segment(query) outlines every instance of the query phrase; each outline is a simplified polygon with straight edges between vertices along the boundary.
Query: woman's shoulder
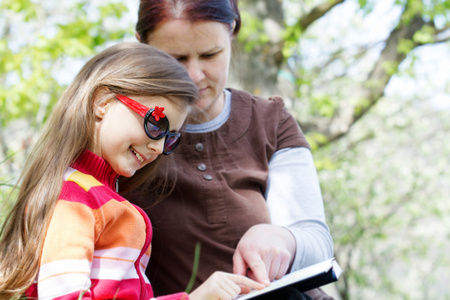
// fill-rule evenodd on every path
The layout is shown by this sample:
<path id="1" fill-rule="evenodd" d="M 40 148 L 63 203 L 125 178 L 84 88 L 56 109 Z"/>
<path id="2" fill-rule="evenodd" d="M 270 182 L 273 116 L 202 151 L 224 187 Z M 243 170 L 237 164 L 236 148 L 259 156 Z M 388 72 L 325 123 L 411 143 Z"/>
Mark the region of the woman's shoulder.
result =
<path id="1" fill-rule="evenodd" d="M 229 89 L 230 93 L 231 91 L 232 106 L 240 111 L 245 111 L 245 107 L 250 107 L 252 112 L 258 115 L 277 115 L 280 117 L 285 118 L 290 115 L 286 109 L 285 103 L 282 97 L 275 95 L 267 98 L 257 95 L 252 94 L 247 91 L 235 89 Z"/>
<path id="2" fill-rule="evenodd" d="M 310 147 L 297 121 L 288 110 L 285 105 L 283 98 L 279 96 L 274 96 L 266 98 L 252 94 L 246 91 L 233 89 L 229 89 L 232 94 L 232 111 L 230 117 L 232 124 L 240 124 L 244 131 L 252 130 L 252 132 L 257 131 L 271 137 L 269 140 L 276 141 L 278 149 L 286 147 Z M 261 126 L 251 126 L 258 123 Z"/>
<path id="3" fill-rule="evenodd" d="M 273 95 L 267 98 L 263 97 L 262 96 L 253 94 L 247 91 L 238 89 L 228 88 L 232 95 L 232 99 L 241 99 L 248 100 L 250 99 L 254 101 L 263 103 L 280 102 L 284 102 L 283 98 L 282 97 L 277 95 Z"/>

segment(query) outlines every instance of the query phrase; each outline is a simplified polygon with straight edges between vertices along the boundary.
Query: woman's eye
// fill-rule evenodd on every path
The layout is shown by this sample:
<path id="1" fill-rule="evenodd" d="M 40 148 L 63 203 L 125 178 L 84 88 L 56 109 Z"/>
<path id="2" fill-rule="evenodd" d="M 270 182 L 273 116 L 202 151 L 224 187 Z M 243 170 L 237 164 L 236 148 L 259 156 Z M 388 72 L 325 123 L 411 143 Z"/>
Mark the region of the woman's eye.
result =
<path id="1" fill-rule="evenodd" d="M 175 57 L 176 60 L 180 62 L 183 62 L 187 60 L 187 57 L 183 56 L 179 56 L 181 57 Z"/>
<path id="2" fill-rule="evenodd" d="M 214 52 L 216 53 L 204 54 L 203 56 L 205 59 L 206 57 L 206 59 L 215 57 L 218 53 L 219 52 Z"/>

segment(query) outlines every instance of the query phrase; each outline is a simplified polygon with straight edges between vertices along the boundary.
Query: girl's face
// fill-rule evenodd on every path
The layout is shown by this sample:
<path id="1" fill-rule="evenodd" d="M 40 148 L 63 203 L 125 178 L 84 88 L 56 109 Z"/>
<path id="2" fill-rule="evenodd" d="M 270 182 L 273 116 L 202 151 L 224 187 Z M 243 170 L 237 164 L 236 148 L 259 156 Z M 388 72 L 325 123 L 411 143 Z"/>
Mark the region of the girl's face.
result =
<path id="1" fill-rule="evenodd" d="M 199 99 L 196 103 L 192 115 L 192 119 L 187 120 L 190 122 L 202 123 L 210 120 L 217 116 L 223 108 L 224 100 L 223 90 L 225 86 L 228 76 L 231 51 L 231 43 L 232 37 L 230 29 L 228 26 L 219 22 L 209 21 L 196 22 L 192 23 L 185 20 L 169 20 L 159 25 L 149 38 L 149 44 L 158 48 L 170 54 L 186 67 L 191 78 L 197 86 L 199 90 Z"/>
<path id="2" fill-rule="evenodd" d="M 107 161 L 111 166 L 115 172 L 122 176 L 129 177 L 133 175 L 138 170 L 156 159 L 163 151 L 165 139 L 153 140 L 148 137 L 144 129 L 144 118 L 127 106 L 115 98 L 111 98 L 99 104 L 95 110 L 97 118 L 96 124 L 95 143 L 88 149 Z M 169 121 L 170 127 L 170 131 L 179 131 L 185 121 L 187 114 L 187 110 L 176 105 L 171 101 L 166 98 L 159 96 L 132 96 L 134 100 L 149 108 L 164 107 L 163 112 Z"/>

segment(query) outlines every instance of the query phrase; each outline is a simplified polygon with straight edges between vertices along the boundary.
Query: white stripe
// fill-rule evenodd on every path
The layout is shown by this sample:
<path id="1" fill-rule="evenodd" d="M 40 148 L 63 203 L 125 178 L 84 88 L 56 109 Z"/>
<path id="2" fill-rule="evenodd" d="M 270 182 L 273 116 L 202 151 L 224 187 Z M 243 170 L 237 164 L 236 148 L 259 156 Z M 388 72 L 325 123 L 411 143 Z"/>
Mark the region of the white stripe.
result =
<path id="1" fill-rule="evenodd" d="M 147 267 L 150 257 L 151 256 L 145 255 L 147 254 L 144 254 L 141 259 L 141 264 L 146 267 Z"/>
<path id="2" fill-rule="evenodd" d="M 102 257 L 107 258 L 115 258 L 121 260 L 132 260 L 133 262 L 137 260 L 141 252 L 141 250 L 131 248 L 127 247 L 115 247 L 117 248 L 113 248 L 104 250 L 95 250 L 94 253 L 94 257 L 98 257 L 98 258 Z M 147 254 L 144 254 L 141 258 L 141 264 L 145 267 L 147 266 L 150 258 Z"/>
<path id="3" fill-rule="evenodd" d="M 127 247 L 114 247 L 116 248 L 112 248 L 103 250 L 95 250 L 94 253 L 94 257 L 108 257 L 120 259 L 136 261 L 139 256 L 141 251 L 140 250 Z"/>
<path id="4" fill-rule="evenodd" d="M 38 277 L 39 276 L 38 282 L 39 282 L 38 292 L 39 299 L 52 299 L 56 297 L 65 295 L 69 293 L 81 290 L 86 290 L 90 288 L 91 284 L 89 277 L 90 269 L 90 265 L 89 261 L 83 260 L 63 260 L 45 264 L 41 266 Z"/>
<path id="5" fill-rule="evenodd" d="M 87 277 L 82 274 L 68 274 L 63 276 L 53 277 L 50 279 L 43 282 L 39 283 L 38 290 L 38 299 L 53 299 L 57 297 L 63 296 L 73 292 L 82 291 L 87 291 L 91 286 L 91 282 L 88 277 Z"/>
<path id="6" fill-rule="evenodd" d="M 94 257 L 92 265 L 91 278 L 103 280 L 107 279 L 111 280 L 134 279 L 138 279 L 139 277 L 134 264 L 140 254 L 140 250 L 124 247 L 118 247 L 116 248 L 94 251 Z M 144 254 L 139 265 L 141 274 L 145 274 L 145 268 L 149 260 L 149 256 Z"/>
<path id="7" fill-rule="evenodd" d="M 125 279 L 137 279 L 138 277 L 134 264 L 134 262 L 128 261 L 124 261 L 114 260 L 102 258 L 94 258 L 91 271 L 91 279 L 110 280 L 117 280 L 119 281 Z"/>
<path id="8" fill-rule="evenodd" d="M 70 167 L 67 167 L 69 168 L 65 171 L 64 176 L 64 181 L 67 181 L 69 176 L 73 173 L 77 171 L 77 170 Z"/>
<path id="9" fill-rule="evenodd" d="M 39 272 L 39 282 L 48 280 L 46 278 L 51 278 L 59 274 L 72 273 L 85 273 L 89 274 L 90 270 L 90 264 L 88 260 L 68 259 L 66 260 L 60 260 L 41 265 Z M 89 275 L 86 276 L 89 277 Z"/>
<path id="10" fill-rule="evenodd" d="M 140 250 L 124 247 L 118 247 L 111 249 L 94 251 L 94 258 L 92 264 L 87 260 L 68 259 L 64 260 L 60 260 L 41 265 L 38 277 L 39 291 L 39 299 L 50 299 L 80 290 L 86 290 L 90 288 L 91 283 L 90 279 L 107 280 L 111 280 L 138 279 L 139 277 L 135 268 L 135 262 L 140 254 Z M 144 277 L 146 282 L 149 283 L 148 279 L 145 275 L 145 267 L 149 261 L 149 256 L 144 254 L 139 265 L 140 271 Z"/>

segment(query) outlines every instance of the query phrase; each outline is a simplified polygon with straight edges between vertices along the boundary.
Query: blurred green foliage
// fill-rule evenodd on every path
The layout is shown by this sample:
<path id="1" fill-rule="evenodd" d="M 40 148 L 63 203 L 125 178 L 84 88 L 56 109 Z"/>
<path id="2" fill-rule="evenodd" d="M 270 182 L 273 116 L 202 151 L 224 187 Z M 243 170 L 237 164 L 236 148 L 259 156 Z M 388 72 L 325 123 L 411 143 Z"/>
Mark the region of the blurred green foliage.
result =
<path id="1" fill-rule="evenodd" d="M 322 27 L 304 30 L 295 22 L 284 22 L 281 52 L 285 63 L 290 60 L 288 65 L 295 91 L 291 111 L 300 120 L 307 120 L 321 125 L 336 117 L 336 113 L 343 104 L 350 103 L 356 114 L 371 109 L 365 116 L 353 124 L 344 137 L 328 144 L 327 128 L 321 131 L 314 127 L 306 132 L 314 157 L 322 189 L 328 224 L 335 242 L 336 256 L 344 269 L 343 277 L 337 285 L 343 299 L 449 299 L 448 295 L 440 294 L 445 277 L 434 271 L 448 270 L 450 262 L 445 250 L 450 239 L 449 169 L 448 164 L 450 149 L 446 135 L 450 128 L 448 110 L 438 109 L 423 95 L 404 96 L 379 94 L 378 104 L 372 107 L 368 94 L 356 93 L 358 87 L 373 90 L 385 87 L 385 83 L 375 80 L 368 80 L 368 75 L 359 71 L 369 72 L 376 56 L 369 49 L 385 44 L 386 40 L 377 40 L 371 45 L 340 45 L 348 33 L 343 30 L 333 37 Z M 124 21 L 128 9 L 123 1 L 59 1 L 1 0 L 0 5 L 0 137 L 1 141 L 0 178 L 0 223 L 13 203 L 7 199 L 30 145 L 69 80 L 77 73 L 81 63 L 106 46 L 134 35 L 133 22 Z M 418 45 L 435 43 L 437 31 L 448 29 L 450 22 L 450 0 L 394 0 L 395 6 L 404 12 L 394 28 L 410 23 L 419 14 L 427 23 L 414 33 L 413 38 L 400 40 L 395 51 L 408 59 L 399 62 L 390 60 L 381 63 L 383 71 L 394 78 L 403 76 L 418 85 L 414 66 L 420 61 L 415 50 Z M 264 20 L 246 9 L 246 2 L 241 2 L 243 24 L 238 40 L 244 50 L 251 53 L 265 51 L 270 47 L 269 38 L 264 29 Z M 350 3 L 358 5 L 355 22 L 344 29 L 358 31 L 363 19 L 369 17 L 381 0 L 359 0 Z M 24 142 L 17 145 L 5 143 L 9 129 L 18 119 L 26 121 Z M 309 7 L 331 1 L 301 0 L 302 6 Z M 307 56 L 305 46 L 316 46 L 314 56 Z M 284 0 L 285 3 L 299 4 L 297 0 Z M 406 91 L 410 86 L 400 87 Z M 360 37 L 366 33 L 359 31 Z M 326 42 L 321 44 L 321 36 Z"/>
<path id="2" fill-rule="evenodd" d="M 71 2 L 63 11 L 55 5 L 54 9 L 43 6 L 50 3 L 22 0 L 3 0 L 0 5 L 0 16 L 4 21 L 4 26 L 0 42 L 0 78 L 4 78 L 0 87 L 0 106 L 2 107 L 1 126 L 6 126 L 11 120 L 24 117 L 29 119 L 34 127 L 40 124 L 34 123 L 37 111 L 43 113 L 44 119 L 64 87 L 60 83 L 56 70 L 73 76 L 78 70 L 60 70 L 68 59 L 84 58 L 93 55 L 97 50 L 106 43 L 123 38 L 125 34 L 130 33 L 130 28 L 112 30 L 105 27 L 106 20 L 113 18 L 118 22 L 127 8 L 124 4 L 108 3 L 98 7 L 93 7 L 89 1 L 83 1 Z M 90 18 L 89 13 L 94 9 L 98 11 L 99 17 Z M 20 33 L 24 31 L 33 31 L 34 35 Z M 53 14 L 59 18 L 51 18 Z M 42 124 L 42 119 L 37 121 Z"/>
<path id="3" fill-rule="evenodd" d="M 0 221 L 4 220 L 5 213 L 11 208 L 11 200 L 7 201 L 10 190 L 15 181 L 32 140 L 43 124 L 55 103 L 67 84 L 78 73 L 79 61 L 85 60 L 110 43 L 123 39 L 127 35 L 133 35 L 132 24 L 118 25 L 128 9 L 124 3 L 110 1 L 96 5 L 89 1 L 58 1 L 1 0 L 0 5 L 0 127 L 1 148 L 3 160 L 0 164 L 0 174 L 8 174 L 0 176 Z M 30 138 L 24 137 L 27 142 L 16 141 L 19 145 L 11 146 L 6 137 L 11 134 L 7 128 L 17 120 L 26 120 L 26 133 Z"/>

